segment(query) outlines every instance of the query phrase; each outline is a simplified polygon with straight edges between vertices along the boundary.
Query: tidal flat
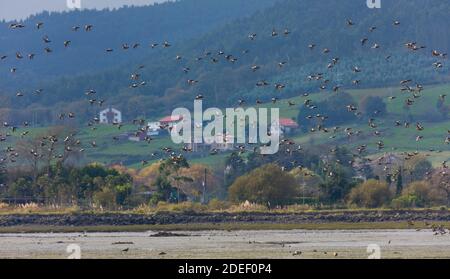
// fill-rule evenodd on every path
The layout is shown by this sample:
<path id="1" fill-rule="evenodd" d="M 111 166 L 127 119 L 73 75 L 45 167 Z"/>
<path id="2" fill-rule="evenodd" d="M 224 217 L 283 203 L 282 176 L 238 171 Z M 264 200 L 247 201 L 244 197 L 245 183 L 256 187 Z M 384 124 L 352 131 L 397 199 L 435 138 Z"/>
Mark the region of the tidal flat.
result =
<path id="1" fill-rule="evenodd" d="M 367 259 L 371 257 L 378 256 L 383 259 L 440 258 L 450 258 L 450 238 L 449 234 L 441 235 L 436 235 L 429 229 L 419 230 L 415 229 L 389 230 L 378 230 L 238 230 L 234 231 L 224 230 L 160 232 L 154 231 L 132 232 L 94 233 L 85 232 L 79 233 L 26 233 L 0 234 L 0 258 L 31 259 L 65 259 L 74 255 L 73 247 L 79 247 L 81 259 L 241 259 Z"/>

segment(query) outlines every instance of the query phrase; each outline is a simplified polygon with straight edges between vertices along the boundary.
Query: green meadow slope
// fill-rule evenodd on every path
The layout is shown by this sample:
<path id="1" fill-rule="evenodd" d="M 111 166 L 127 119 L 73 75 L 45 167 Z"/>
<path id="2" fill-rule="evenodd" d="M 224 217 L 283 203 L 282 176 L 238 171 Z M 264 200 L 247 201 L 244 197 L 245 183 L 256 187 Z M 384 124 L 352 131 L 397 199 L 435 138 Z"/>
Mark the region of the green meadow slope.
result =
<path id="1" fill-rule="evenodd" d="M 338 145 L 344 145 L 350 148 L 355 148 L 360 145 L 367 144 L 368 155 L 386 152 L 421 151 L 426 151 L 431 162 L 437 164 L 450 158 L 450 146 L 444 143 L 447 132 L 450 128 L 450 119 L 437 122 L 422 121 L 436 113 L 436 103 L 440 95 L 450 92 L 450 85 L 446 85 L 427 86 L 410 110 L 406 112 L 403 107 L 404 101 L 410 94 L 402 93 L 398 88 L 357 89 L 346 91 L 358 102 L 364 97 L 369 95 L 382 97 L 386 103 L 388 114 L 376 119 L 377 129 L 382 134 L 378 137 L 373 135 L 374 130 L 364 121 L 353 122 L 340 125 L 342 129 L 331 138 L 331 133 L 300 131 L 291 137 L 299 144 L 306 145 L 322 144 L 331 146 Z M 129 167 L 142 168 L 141 160 L 146 160 L 150 163 L 159 159 L 162 154 L 161 149 L 165 147 L 182 148 L 174 144 L 168 136 L 156 137 L 150 142 L 134 142 L 126 140 L 114 140 L 113 138 L 128 132 L 135 132 L 139 126 L 127 124 L 119 129 L 113 126 L 99 125 L 94 129 L 87 127 L 79 129 L 77 136 L 81 141 L 85 149 L 83 162 L 99 162 L 105 164 L 120 163 Z M 297 119 L 300 107 L 307 98 L 317 103 L 337 93 L 320 92 L 306 97 L 298 97 L 280 100 L 275 104 L 270 103 L 261 105 L 261 107 L 279 107 L 281 117 Z M 0 143 L 2 151 L 9 146 L 14 146 L 15 142 L 25 139 L 20 135 L 25 130 L 30 132 L 24 137 L 30 138 L 44 134 L 51 127 L 27 128 L 22 128 L 13 133 L 5 142 Z M 223 165 L 227 154 L 212 155 L 195 153 L 190 155 L 191 162 L 219 166 Z M 395 121 L 404 121 L 408 116 L 413 118 L 410 128 L 395 127 Z M 343 130 L 348 127 L 356 131 L 362 131 L 360 136 L 348 138 Z M 418 132 L 415 128 L 415 122 L 419 122 L 425 127 L 425 131 Z M 376 144 L 381 139 L 385 145 L 385 149 L 379 150 Z M 416 138 L 420 134 L 424 139 L 417 143 Z M 97 147 L 93 148 L 89 143 L 96 141 Z M 389 100 L 388 96 L 397 96 L 396 100 Z M 8 131 L 4 128 L 0 133 L 4 135 Z M 450 106 L 450 98 L 446 100 L 446 104 Z M 288 105 L 288 101 L 297 105 Z M 157 156 L 151 156 L 154 152 Z"/>

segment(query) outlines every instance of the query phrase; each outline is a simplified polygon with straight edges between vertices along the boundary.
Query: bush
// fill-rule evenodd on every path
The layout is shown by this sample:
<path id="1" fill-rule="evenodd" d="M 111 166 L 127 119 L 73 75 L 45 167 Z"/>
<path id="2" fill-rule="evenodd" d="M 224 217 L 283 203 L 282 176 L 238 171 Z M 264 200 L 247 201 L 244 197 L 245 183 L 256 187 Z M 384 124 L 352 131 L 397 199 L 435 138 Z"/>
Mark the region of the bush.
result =
<path id="1" fill-rule="evenodd" d="M 392 207 L 396 209 L 409 208 L 414 207 L 414 205 L 418 203 L 418 199 L 417 196 L 413 195 L 403 195 L 397 198 L 392 201 Z"/>
<path id="2" fill-rule="evenodd" d="M 248 201 L 242 203 L 231 206 L 229 210 L 231 212 L 267 212 L 267 205 L 263 205 L 254 203 L 251 203 Z"/>
<path id="3" fill-rule="evenodd" d="M 151 206 L 156 206 L 161 202 L 164 200 L 164 196 L 163 194 L 159 192 L 154 192 L 156 193 L 153 193 L 150 199 L 149 204 Z"/>
<path id="4" fill-rule="evenodd" d="M 229 187 L 229 199 L 234 202 L 243 202 L 248 201 L 254 203 L 267 205 L 266 204 L 270 203 L 270 206 L 285 205 L 292 203 L 296 195 L 296 183 L 293 176 L 281 170 L 280 167 L 274 164 L 269 164 L 254 170 L 248 174 L 240 177 Z"/>
<path id="5" fill-rule="evenodd" d="M 159 201 L 156 207 L 156 211 L 163 212 L 173 212 L 171 211 L 178 212 L 203 212 L 207 210 L 207 206 L 203 205 L 199 203 L 189 202 L 184 202 L 176 204 Z"/>
<path id="6" fill-rule="evenodd" d="M 408 180 L 411 182 L 417 181 L 421 181 L 426 178 L 427 174 L 428 173 L 432 171 L 433 169 L 431 162 L 427 160 L 427 158 L 423 156 L 415 156 L 415 157 L 405 162 L 405 170 L 409 170 L 409 175 L 406 177 L 410 179 Z"/>
<path id="7" fill-rule="evenodd" d="M 124 185 L 119 185 L 115 187 L 116 197 L 116 203 L 119 205 L 126 205 L 128 199 L 132 193 L 133 186 L 129 183 Z"/>
<path id="8" fill-rule="evenodd" d="M 386 108 L 386 104 L 381 97 L 377 96 L 366 96 L 360 101 L 359 108 L 360 110 L 365 116 L 370 117 L 381 116 L 385 115 L 387 110 Z"/>
<path id="9" fill-rule="evenodd" d="M 445 205 L 446 201 L 444 196 L 440 192 L 439 190 L 431 186 L 428 182 L 424 181 L 417 181 L 419 182 L 414 182 L 409 185 L 403 190 L 402 195 L 396 202 L 405 207 L 430 207 L 440 205 Z M 402 201 L 405 204 L 401 204 Z"/>
<path id="10" fill-rule="evenodd" d="M 308 169 L 296 168 L 289 172 L 294 178 L 296 182 L 297 191 L 303 198 L 307 197 L 308 200 L 317 199 L 320 197 L 320 187 L 323 183 L 323 179 L 320 176 Z M 300 200 L 303 201 L 303 199 Z"/>
<path id="11" fill-rule="evenodd" d="M 352 189 L 349 195 L 348 200 L 349 204 L 359 206 L 357 207 L 374 208 L 381 207 L 385 205 L 389 204 L 392 198 L 392 194 L 387 183 L 376 180 L 368 180 L 368 181 Z"/>
<path id="12" fill-rule="evenodd" d="M 333 163 L 335 164 L 325 165 L 321 166 L 322 170 L 322 177 L 324 178 L 324 182 L 320 186 L 321 193 L 320 194 L 320 201 L 330 205 L 335 204 L 340 205 L 345 202 L 345 199 L 351 191 L 358 183 L 352 176 L 354 175 L 353 169 L 349 166 L 345 166 L 339 163 Z M 342 162 L 345 160 L 338 159 Z"/>
<path id="13" fill-rule="evenodd" d="M 222 211 L 227 209 L 231 206 L 226 201 L 222 201 L 218 199 L 212 199 L 208 204 L 208 209 L 211 210 L 215 210 Z"/>
<path id="14" fill-rule="evenodd" d="M 94 194 L 93 198 L 95 203 L 105 208 L 111 209 L 115 208 L 116 204 L 116 193 L 111 189 L 107 187 L 104 187 L 99 191 L 95 193 Z"/>
<path id="15" fill-rule="evenodd" d="M 34 192 L 32 184 L 30 180 L 23 178 L 19 178 L 17 181 L 12 184 L 9 190 L 9 194 L 13 197 L 18 198 L 30 198 L 34 196 Z"/>

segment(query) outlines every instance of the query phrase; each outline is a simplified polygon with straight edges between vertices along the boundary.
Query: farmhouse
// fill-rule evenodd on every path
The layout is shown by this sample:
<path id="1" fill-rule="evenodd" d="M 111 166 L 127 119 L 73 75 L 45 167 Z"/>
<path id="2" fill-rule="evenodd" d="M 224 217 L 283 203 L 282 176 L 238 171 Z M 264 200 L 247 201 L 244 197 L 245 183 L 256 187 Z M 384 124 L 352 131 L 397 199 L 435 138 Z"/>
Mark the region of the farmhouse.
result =
<path id="1" fill-rule="evenodd" d="M 127 140 L 135 142 L 140 142 L 145 141 L 147 136 L 146 135 L 144 132 L 140 131 L 135 133 L 130 133 Z"/>
<path id="2" fill-rule="evenodd" d="M 163 130 L 164 131 L 167 131 L 172 129 L 172 128 L 178 124 L 183 120 L 183 116 L 179 115 L 175 115 L 177 116 L 168 116 L 163 118 L 156 122 L 149 122 L 147 126 L 147 135 L 150 136 L 158 136 L 164 134 Z"/>
<path id="3" fill-rule="evenodd" d="M 149 122 L 147 125 L 147 135 L 151 137 L 160 135 L 161 125 L 161 123 L 159 122 Z"/>
<path id="4" fill-rule="evenodd" d="M 285 134 L 291 134 L 295 132 L 299 127 L 299 126 L 294 120 L 287 118 L 280 118 L 279 122 L 280 124 L 281 131 Z"/>
<path id="5" fill-rule="evenodd" d="M 203 143 L 195 143 L 193 139 L 192 140 L 187 146 L 195 152 L 208 152 L 212 150 L 223 151 L 227 151 L 234 150 L 235 146 L 234 142 L 234 138 L 229 134 L 224 135 L 220 133 L 212 137 L 207 137 L 205 138 Z"/>
<path id="6" fill-rule="evenodd" d="M 278 123 L 272 122 L 271 125 L 270 129 L 271 133 L 275 135 L 275 134 L 280 136 L 281 137 L 285 136 L 286 135 L 290 135 L 296 132 L 300 126 L 293 120 L 288 118 L 280 118 Z"/>
<path id="7" fill-rule="evenodd" d="M 183 116 L 181 115 L 171 115 L 173 116 L 168 116 L 163 118 L 160 120 L 159 121 L 161 126 L 171 128 L 176 125 L 183 120 Z"/>
<path id="8" fill-rule="evenodd" d="M 122 113 L 118 110 L 114 108 L 110 107 L 110 108 L 104 110 L 100 112 L 99 118 L 101 124 L 117 124 L 122 123 Z"/>

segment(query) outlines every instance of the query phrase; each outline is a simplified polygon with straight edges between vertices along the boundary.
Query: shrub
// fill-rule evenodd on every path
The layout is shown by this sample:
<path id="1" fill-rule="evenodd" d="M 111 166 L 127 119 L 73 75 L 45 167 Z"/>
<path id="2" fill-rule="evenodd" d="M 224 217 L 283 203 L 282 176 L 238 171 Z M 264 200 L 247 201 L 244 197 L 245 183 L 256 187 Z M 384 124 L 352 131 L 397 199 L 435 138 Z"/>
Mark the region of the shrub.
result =
<path id="1" fill-rule="evenodd" d="M 226 201 L 222 201 L 218 199 L 212 199 L 208 204 L 208 208 L 211 210 L 215 210 L 222 211 L 227 209 L 231 206 Z"/>
<path id="2" fill-rule="evenodd" d="M 232 202 L 243 202 L 247 201 L 260 204 L 269 204 L 270 206 L 285 205 L 292 203 L 296 195 L 296 183 L 294 177 L 286 172 L 282 171 L 280 167 L 274 164 L 269 164 L 254 170 L 248 174 L 240 177 L 229 187 L 229 197 Z"/>
<path id="3" fill-rule="evenodd" d="M 380 207 L 386 205 L 390 202 L 392 198 L 392 194 L 387 183 L 372 179 L 367 181 L 352 189 L 349 195 L 348 200 L 349 204 L 359 206 L 357 207 L 375 208 Z"/>
<path id="4" fill-rule="evenodd" d="M 409 208 L 414 207 L 415 204 L 417 204 L 418 200 L 417 196 L 413 195 L 403 195 L 393 200 L 391 204 L 392 204 L 392 207 L 396 209 Z"/>
<path id="5" fill-rule="evenodd" d="M 129 182 L 128 184 L 120 185 L 119 185 L 115 187 L 116 197 L 116 203 L 119 205 L 125 205 L 128 199 L 132 192 L 133 187 L 132 186 Z"/>
<path id="6" fill-rule="evenodd" d="M 298 193 L 301 194 L 302 198 L 308 197 L 309 200 L 317 198 L 320 196 L 320 185 L 323 184 L 323 179 L 318 175 L 310 170 L 305 169 L 296 168 L 289 172 L 294 178 L 296 182 L 296 185 Z"/>
<path id="7" fill-rule="evenodd" d="M 9 190 L 11 196 L 19 198 L 29 198 L 34 196 L 34 193 L 32 184 L 30 180 L 23 178 L 19 178 L 17 181 L 12 184 Z"/>
<path id="8" fill-rule="evenodd" d="M 163 212 L 169 212 L 173 211 L 178 212 L 202 212 L 207 210 L 207 206 L 203 205 L 199 203 L 189 202 L 184 202 L 176 204 L 159 201 L 156 207 L 156 211 Z"/>
<path id="9" fill-rule="evenodd" d="M 263 205 L 254 203 L 249 203 L 251 202 L 247 201 L 236 205 L 231 206 L 229 210 L 231 212 L 266 212 L 267 210 L 267 205 Z"/>
<path id="10" fill-rule="evenodd" d="M 106 208 L 111 209 L 115 208 L 116 204 L 116 193 L 111 189 L 107 187 L 104 187 L 99 191 L 95 193 L 94 194 L 93 198 L 95 203 L 101 206 Z"/>
<path id="11" fill-rule="evenodd" d="M 353 177 L 353 170 L 351 167 L 345 166 L 339 163 L 336 163 L 321 167 L 321 168 L 326 171 L 322 171 L 322 177 L 324 178 L 324 182 L 320 186 L 321 193 L 320 194 L 320 200 L 318 201 L 331 205 L 331 204 L 340 205 L 344 203 L 345 199 L 351 191 L 358 183 Z M 342 161 L 341 159 L 338 160 Z"/>
<path id="12" fill-rule="evenodd" d="M 360 101 L 359 108 L 362 113 L 366 116 L 368 117 L 385 115 L 387 110 L 386 108 L 386 104 L 381 97 L 377 96 L 366 96 Z"/>
<path id="13" fill-rule="evenodd" d="M 149 204 L 149 205 L 153 206 L 157 206 L 164 198 L 164 195 L 163 194 L 159 192 L 154 192 L 156 193 L 153 193 L 150 199 Z"/>
<path id="14" fill-rule="evenodd" d="M 407 174 L 405 175 L 409 182 L 420 181 L 427 177 L 427 173 L 431 172 L 433 169 L 431 162 L 427 160 L 428 159 L 424 156 L 421 155 L 413 157 L 405 162 L 405 170 Z"/>
<path id="15" fill-rule="evenodd" d="M 402 192 L 401 201 L 409 201 L 409 204 L 403 204 L 407 207 L 428 207 L 446 204 L 445 197 L 440 193 L 439 189 L 434 188 L 428 182 L 424 181 L 417 181 L 419 182 L 414 182 L 408 185 Z"/>

